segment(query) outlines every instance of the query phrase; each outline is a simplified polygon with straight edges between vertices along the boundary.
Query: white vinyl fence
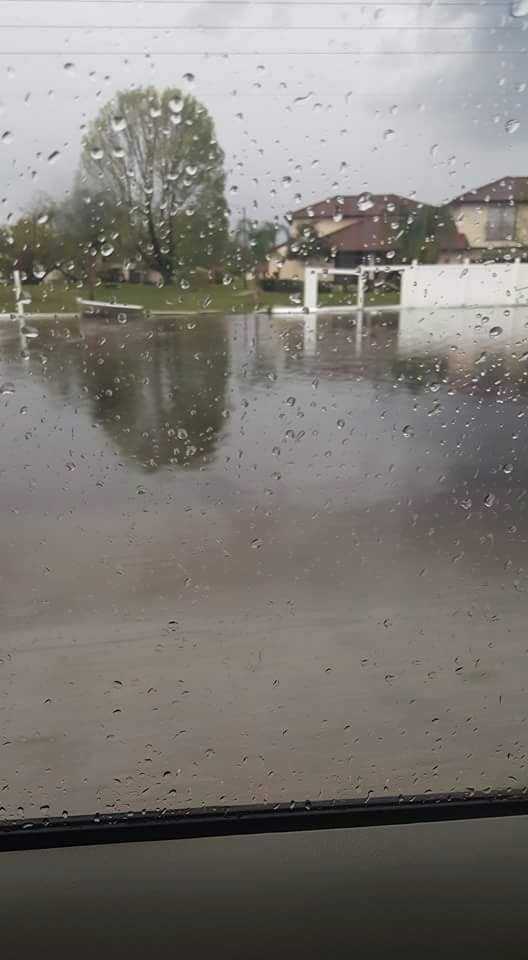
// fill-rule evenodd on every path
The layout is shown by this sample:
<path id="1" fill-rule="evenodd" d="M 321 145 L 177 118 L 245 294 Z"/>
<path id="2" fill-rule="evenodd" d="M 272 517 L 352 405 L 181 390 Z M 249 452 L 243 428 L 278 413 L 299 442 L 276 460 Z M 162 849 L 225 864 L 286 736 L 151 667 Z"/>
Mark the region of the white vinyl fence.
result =
<path id="1" fill-rule="evenodd" d="M 445 264 L 408 266 L 402 273 L 400 303 L 401 307 L 478 307 L 518 305 L 528 303 L 528 264 L 517 262 L 503 264 Z"/>

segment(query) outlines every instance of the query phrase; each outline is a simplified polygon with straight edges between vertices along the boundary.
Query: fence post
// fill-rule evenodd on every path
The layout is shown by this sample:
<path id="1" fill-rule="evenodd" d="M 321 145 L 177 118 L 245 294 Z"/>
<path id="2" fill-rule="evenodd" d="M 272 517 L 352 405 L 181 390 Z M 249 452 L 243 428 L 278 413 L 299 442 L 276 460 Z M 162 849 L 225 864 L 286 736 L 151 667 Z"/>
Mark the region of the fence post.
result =
<path id="1" fill-rule="evenodd" d="M 305 311 L 310 312 L 315 312 L 317 308 L 318 290 L 318 277 L 320 272 L 317 268 L 305 267 L 304 276 L 304 291 L 303 306 Z"/>
<path id="2" fill-rule="evenodd" d="M 359 310 L 362 310 L 364 306 L 364 267 L 360 266 L 358 271 L 357 290 L 357 306 Z"/>
<path id="3" fill-rule="evenodd" d="M 24 315 L 24 305 L 22 301 L 22 288 L 20 274 L 20 270 L 14 270 L 14 288 L 16 301 L 17 315 Z"/>

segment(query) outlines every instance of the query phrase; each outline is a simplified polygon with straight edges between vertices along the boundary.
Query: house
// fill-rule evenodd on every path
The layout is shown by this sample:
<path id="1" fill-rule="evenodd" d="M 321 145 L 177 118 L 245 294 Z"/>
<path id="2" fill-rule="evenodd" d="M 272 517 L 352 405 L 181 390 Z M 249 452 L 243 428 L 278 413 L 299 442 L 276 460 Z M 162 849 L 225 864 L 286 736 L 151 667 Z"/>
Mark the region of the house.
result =
<path id="1" fill-rule="evenodd" d="M 395 255 L 399 239 L 423 205 L 416 200 L 394 194 L 364 194 L 332 197 L 289 214 L 287 218 L 291 225 L 291 240 L 274 248 L 269 255 L 266 270 L 267 276 L 285 280 L 299 279 L 303 276 L 305 264 L 349 268 L 370 263 L 389 263 Z M 466 238 L 461 234 L 445 237 L 440 250 L 439 258 L 448 262 L 461 256 L 467 248 Z"/>
<path id="2" fill-rule="evenodd" d="M 498 261 L 518 257 L 525 261 L 528 257 L 528 177 L 511 177 L 507 176 L 464 193 L 452 200 L 450 205 L 458 230 L 467 237 L 468 249 L 465 255 L 473 261 L 486 260 L 492 258 Z"/>

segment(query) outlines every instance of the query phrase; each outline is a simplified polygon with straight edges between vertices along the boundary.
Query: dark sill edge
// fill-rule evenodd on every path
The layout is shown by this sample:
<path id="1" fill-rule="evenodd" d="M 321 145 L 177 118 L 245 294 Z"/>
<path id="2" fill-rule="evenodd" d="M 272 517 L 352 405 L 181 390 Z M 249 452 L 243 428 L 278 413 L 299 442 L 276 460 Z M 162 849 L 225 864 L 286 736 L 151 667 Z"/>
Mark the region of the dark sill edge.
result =
<path id="1" fill-rule="evenodd" d="M 524 790 L 391 797 L 315 802 L 293 802 L 289 804 L 207 807 L 176 810 L 166 810 L 22 820 L 0 821 L 0 852 L 86 845 L 275 833 L 342 828 L 350 828 L 524 815 L 528 815 L 528 792 Z"/>

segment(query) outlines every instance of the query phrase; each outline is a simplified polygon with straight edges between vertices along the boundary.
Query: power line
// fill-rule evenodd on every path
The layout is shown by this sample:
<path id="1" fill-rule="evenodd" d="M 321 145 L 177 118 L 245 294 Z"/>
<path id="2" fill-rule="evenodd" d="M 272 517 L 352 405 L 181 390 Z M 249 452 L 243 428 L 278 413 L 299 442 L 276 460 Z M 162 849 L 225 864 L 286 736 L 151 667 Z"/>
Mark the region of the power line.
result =
<path id="1" fill-rule="evenodd" d="M 150 32 L 154 30 L 211 31 L 266 31 L 270 32 L 301 31 L 358 31 L 362 32 L 409 31 L 453 31 L 467 34 L 476 30 L 480 32 L 494 32 L 500 30 L 512 29 L 511 25 L 493 26 L 470 28 L 459 26 L 431 26 L 413 25 L 391 26 L 332 25 L 284 26 L 260 25 L 185 25 L 173 24 L 141 25 L 113 24 L 109 25 L 99 24 L 29 24 L 0 24 L 0 29 L 24 29 L 39 30 L 48 29 L 108 31 L 117 30 Z"/>
<path id="2" fill-rule="evenodd" d="M 208 5 L 212 7 L 219 6 L 268 7 L 279 7 L 283 9 L 290 7 L 321 7 L 322 0 L 146 0 L 144 7 L 161 5 L 176 6 L 201 6 Z M 431 0 L 392 0 L 388 3 L 380 3 L 375 0 L 324 0 L 324 7 L 374 7 L 378 8 L 407 7 L 431 9 Z M 35 5 L 43 5 L 49 3 L 105 4 L 106 8 L 112 5 L 138 5 L 138 0 L 0 0 L 0 3 L 31 3 Z M 474 7 L 485 8 L 493 6 L 510 9 L 510 3 L 502 0 L 471 0 L 435 0 L 434 7 Z"/>
<path id="3" fill-rule="evenodd" d="M 476 56 L 488 55 L 497 56 L 514 56 L 521 55 L 526 56 L 527 48 L 515 50 L 487 49 L 479 50 L 382 50 L 375 51 L 355 50 L 278 50 L 228 51 L 192 50 L 185 49 L 165 51 L 151 51 L 147 50 L 135 51 L 72 51 L 68 50 L 52 51 L 35 50 L 13 51 L 0 50 L 0 56 L 9 57 L 55 56 L 59 57 L 102 56 L 115 56 L 124 57 L 133 56 L 150 57 L 173 56 L 201 56 L 209 58 L 216 57 L 225 58 L 229 57 L 304 56 L 429 56 L 437 55 L 442 56 L 461 56 L 465 55 Z"/>

